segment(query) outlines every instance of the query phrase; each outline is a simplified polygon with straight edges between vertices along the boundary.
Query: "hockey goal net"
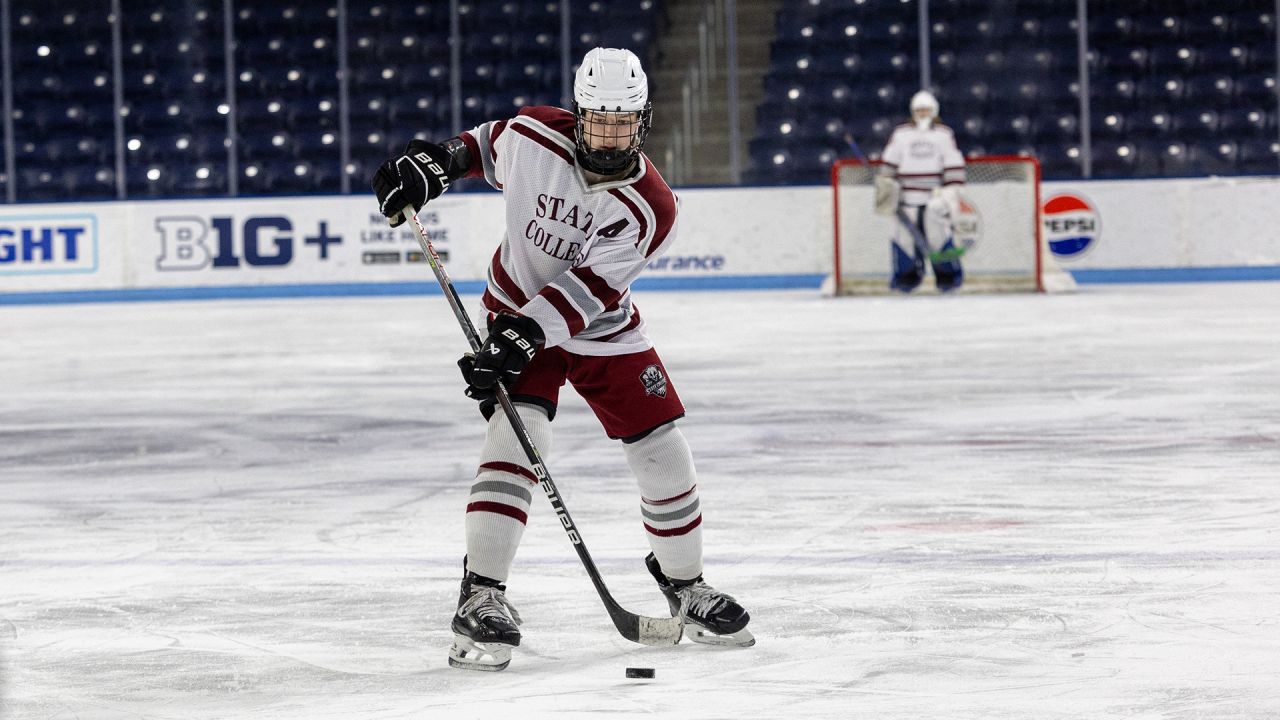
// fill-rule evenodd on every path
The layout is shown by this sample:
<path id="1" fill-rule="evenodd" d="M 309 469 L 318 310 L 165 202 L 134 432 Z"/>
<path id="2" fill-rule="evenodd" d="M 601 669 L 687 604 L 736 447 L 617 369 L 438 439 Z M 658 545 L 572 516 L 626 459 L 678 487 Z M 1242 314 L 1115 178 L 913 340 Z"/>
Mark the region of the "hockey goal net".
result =
<path id="1" fill-rule="evenodd" d="M 1070 289 L 1075 283 L 1054 264 L 1042 239 L 1040 216 L 1040 173 L 1038 161 L 1029 157 L 1002 156 L 966 158 L 966 182 L 960 191 L 962 199 L 959 217 L 952 219 L 954 246 L 964 251 L 960 259 L 964 273 L 964 283 L 959 292 L 1039 292 Z M 897 236 L 903 248 L 909 251 L 912 243 L 894 215 L 877 214 L 874 210 L 875 194 L 874 177 L 880 171 L 881 161 L 837 160 L 832 171 L 834 203 L 834 291 L 837 295 L 890 293 L 892 260 L 891 243 Z M 931 276 L 915 292 L 932 292 L 933 284 Z"/>

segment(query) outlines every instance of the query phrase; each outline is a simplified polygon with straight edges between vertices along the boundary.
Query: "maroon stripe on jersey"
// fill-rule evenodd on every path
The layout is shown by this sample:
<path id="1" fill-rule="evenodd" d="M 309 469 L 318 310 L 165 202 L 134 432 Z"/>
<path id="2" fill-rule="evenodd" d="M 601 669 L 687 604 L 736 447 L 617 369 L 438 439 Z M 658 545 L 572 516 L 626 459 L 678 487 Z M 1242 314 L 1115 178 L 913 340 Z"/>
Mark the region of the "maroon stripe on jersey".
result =
<path id="1" fill-rule="evenodd" d="M 487 287 L 482 296 L 482 303 L 485 308 L 494 314 L 505 310 L 518 310 L 518 308 L 509 308 L 496 298 Z"/>
<path id="2" fill-rule="evenodd" d="M 570 271 L 605 308 L 615 307 L 622 293 L 612 287 L 589 266 L 583 266 Z"/>
<path id="3" fill-rule="evenodd" d="M 512 463 L 497 461 L 483 463 L 480 466 L 480 471 L 491 470 L 520 476 L 534 484 L 538 484 L 538 479 L 532 471 L 522 466 Z"/>
<path id="4" fill-rule="evenodd" d="M 652 534 L 661 537 L 666 537 L 681 536 L 687 534 L 700 525 L 702 521 L 702 516 L 700 513 L 693 521 L 686 525 L 678 528 L 668 529 L 657 529 L 645 523 L 644 526 L 647 531 Z"/>
<path id="5" fill-rule="evenodd" d="M 576 119 L 573 113 L 558 107 L 550 106 L 526 106 L 519 111 L 518 115 L 528 117 L 537 121 L 571 141 L 575 141 Z"/>
<path id="6" fill-rule="evenodd" d="M 635 246 L 639 247 L 646 238 L 648 228 L 648 224 L 644 216 L 636 205 L 624 194 L 619 190 L 614 188 L 607 191 L 621 201 L 629 210 L 637 220 L 639 224 L 639 236 Z"/>
<path id="7" fill-rule="evenodd" d="M 554 141 L 548 138 L 537 131 L 525 125 L 518 123 L 513 123 L 511 129 L 515 132 L 531 139 L 557 155 L 562 159 L 572 165 L 574 162 L 572 155 L 566 150 Z"/>
<path id="8" fill-rule="evenodd" d="M 944 186 L 951 185 L 964 185 L 964 180 L 949 180 L 943 184 Z"/>
<path id="9" fill-rule="evenodd" d="M 477 501 L 467 505 L 466 512 L 489 512 L 502 515 L 513 518 L 523 524 L 527 524 L 527 514 L 518 508 L 501 503 L 489 501 Z"/>
<path id="10" fill-rule="evenodd" d="M 898 178 L 934 178 L 939 177 L 943 174 L 939 172 L 933 173 L 899 173 Z"/>
<path id="11" fill-rule="evenodd" d="M 642 502 L 649 505 L 665 505 L 674 503 L 691 495 L 696 489 L 696 485 L 687 491 L 678 495 L 669 498 L 657 500 L 652 500 L 642 497 Z"/>
<path id="12" fill-rule="evenodd" d="M 559 313 L 565 321 L 570 338 L 585 329 L 586 322 L 582 316 L 560 289 L 551 284 L 538 293 L 547 300 Z"/>
<path id="13" fill-rule="evenodd" d="M 508 121 L 504 120 L 495 123 L 493 131 L 491 132 L 489 146 L 491 158 L 495 163 L 497 159 L 496 144 L 499 137 L 506 127 Z"/>
<path id="14" fill-rule="evenodd" d="M 920 191 L 929 192 L 933 190 L 937 186 L 920 187 L 922 186 L 906 186 L 904 185 L 901 189 L 905 191 Z"/>
<path id="15" fill-rule="evenodd" d="M 467 172 L 464 177 L 468 178 L 477 177 L 483 177 L 484 173 L 482 158 L 477 142 L 473 135 L 468 131 L 460 133 L 460 137 L 468 148 L 470 163 Z"/>
<path id="16" fill-rule="evenodd" d="M 494 255 L 491 264 L 491 271 L 495 282 L 501 291 L 521 308 L 530 301 L 508 274 L 500 261 L 501 248 Z"/>
<path id="17" fill-rule="evenodd" d="M 676 205 L 675 196 L 656 168 L 648 158 L 644 157 L 647 166 L 645 175 L 634 187 L 649 206 L 655 218 L 656 225 L 653 238 L 648 247 L 646 258 L 656 252 L 667 238 L 675 223 L 676 215 Z"/>

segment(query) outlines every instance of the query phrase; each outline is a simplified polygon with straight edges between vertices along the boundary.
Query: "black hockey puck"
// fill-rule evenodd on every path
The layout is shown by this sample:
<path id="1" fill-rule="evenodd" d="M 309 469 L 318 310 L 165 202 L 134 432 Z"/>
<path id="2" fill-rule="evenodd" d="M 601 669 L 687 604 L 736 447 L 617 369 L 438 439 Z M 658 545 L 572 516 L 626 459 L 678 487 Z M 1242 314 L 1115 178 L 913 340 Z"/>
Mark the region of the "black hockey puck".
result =
<path id="1" fill-rule="evenodd" d="M 636 678 L 651 679 L 655 677 L 655 669 L 653 668 L 628 667 L 625 671 L 626 678 Z"/>

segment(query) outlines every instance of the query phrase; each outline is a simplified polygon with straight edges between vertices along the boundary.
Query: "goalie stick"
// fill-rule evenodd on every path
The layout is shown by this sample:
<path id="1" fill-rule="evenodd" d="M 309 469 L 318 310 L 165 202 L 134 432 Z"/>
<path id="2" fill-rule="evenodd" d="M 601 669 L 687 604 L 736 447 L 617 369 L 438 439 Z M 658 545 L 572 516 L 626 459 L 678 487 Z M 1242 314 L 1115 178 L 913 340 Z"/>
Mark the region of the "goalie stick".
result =
<path id="1" fill-rule="evenodd" d="M 543 489 L 565 530 L 618 632 L 628 640 L 645 645 L 664 646 L 678 644 L 683 634 L 683 621 L 680 617 L 656 618 L 643 616 L 632 613 L 621 607 L 608 590 L 569 513 L 553 480 L 547 471 L 527 429 L 518 414 L 503 383 L 499 382 L 494 385 L 496 397 L 512 427 Z M 411 206 L 406 206 L 402 212 L 414 225 L 419 246 L 423 250 L 439 284 L 474 353 L 480 351 L 481 340 L 423 226 Z"/>

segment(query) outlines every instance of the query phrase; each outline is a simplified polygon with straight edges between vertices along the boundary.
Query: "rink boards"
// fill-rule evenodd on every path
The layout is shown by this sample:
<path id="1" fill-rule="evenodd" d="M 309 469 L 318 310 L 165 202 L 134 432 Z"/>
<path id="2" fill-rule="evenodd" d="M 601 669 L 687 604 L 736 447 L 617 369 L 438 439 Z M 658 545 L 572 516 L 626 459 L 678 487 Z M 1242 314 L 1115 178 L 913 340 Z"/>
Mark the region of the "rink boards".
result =
<path id="1" fill-rule="evenodd" d="M 407 228 L 389 229 L 369 195 L 348 196 L 139 201 L 50 205 L 14 205 L 0 211 L 0 303 L 87 300 L 421 293 L 434 290 L 431 273 Z M 1280 177 L 1044 183 L 1041 224 L 1060 265 L 1082 282 L 1280 279 Z M 706 188 L 680 190 L 679 241 L 669 254 L 652 262 L 637 286 L 682 289 L 817 287 L 831 270 L 832 222 L 831 190 L 826 187 Z M 478 290 L 506 222 L 499 194 L 480 191 L 442 197 L 423 210 L 422 218 L 463 293 Z"/>

